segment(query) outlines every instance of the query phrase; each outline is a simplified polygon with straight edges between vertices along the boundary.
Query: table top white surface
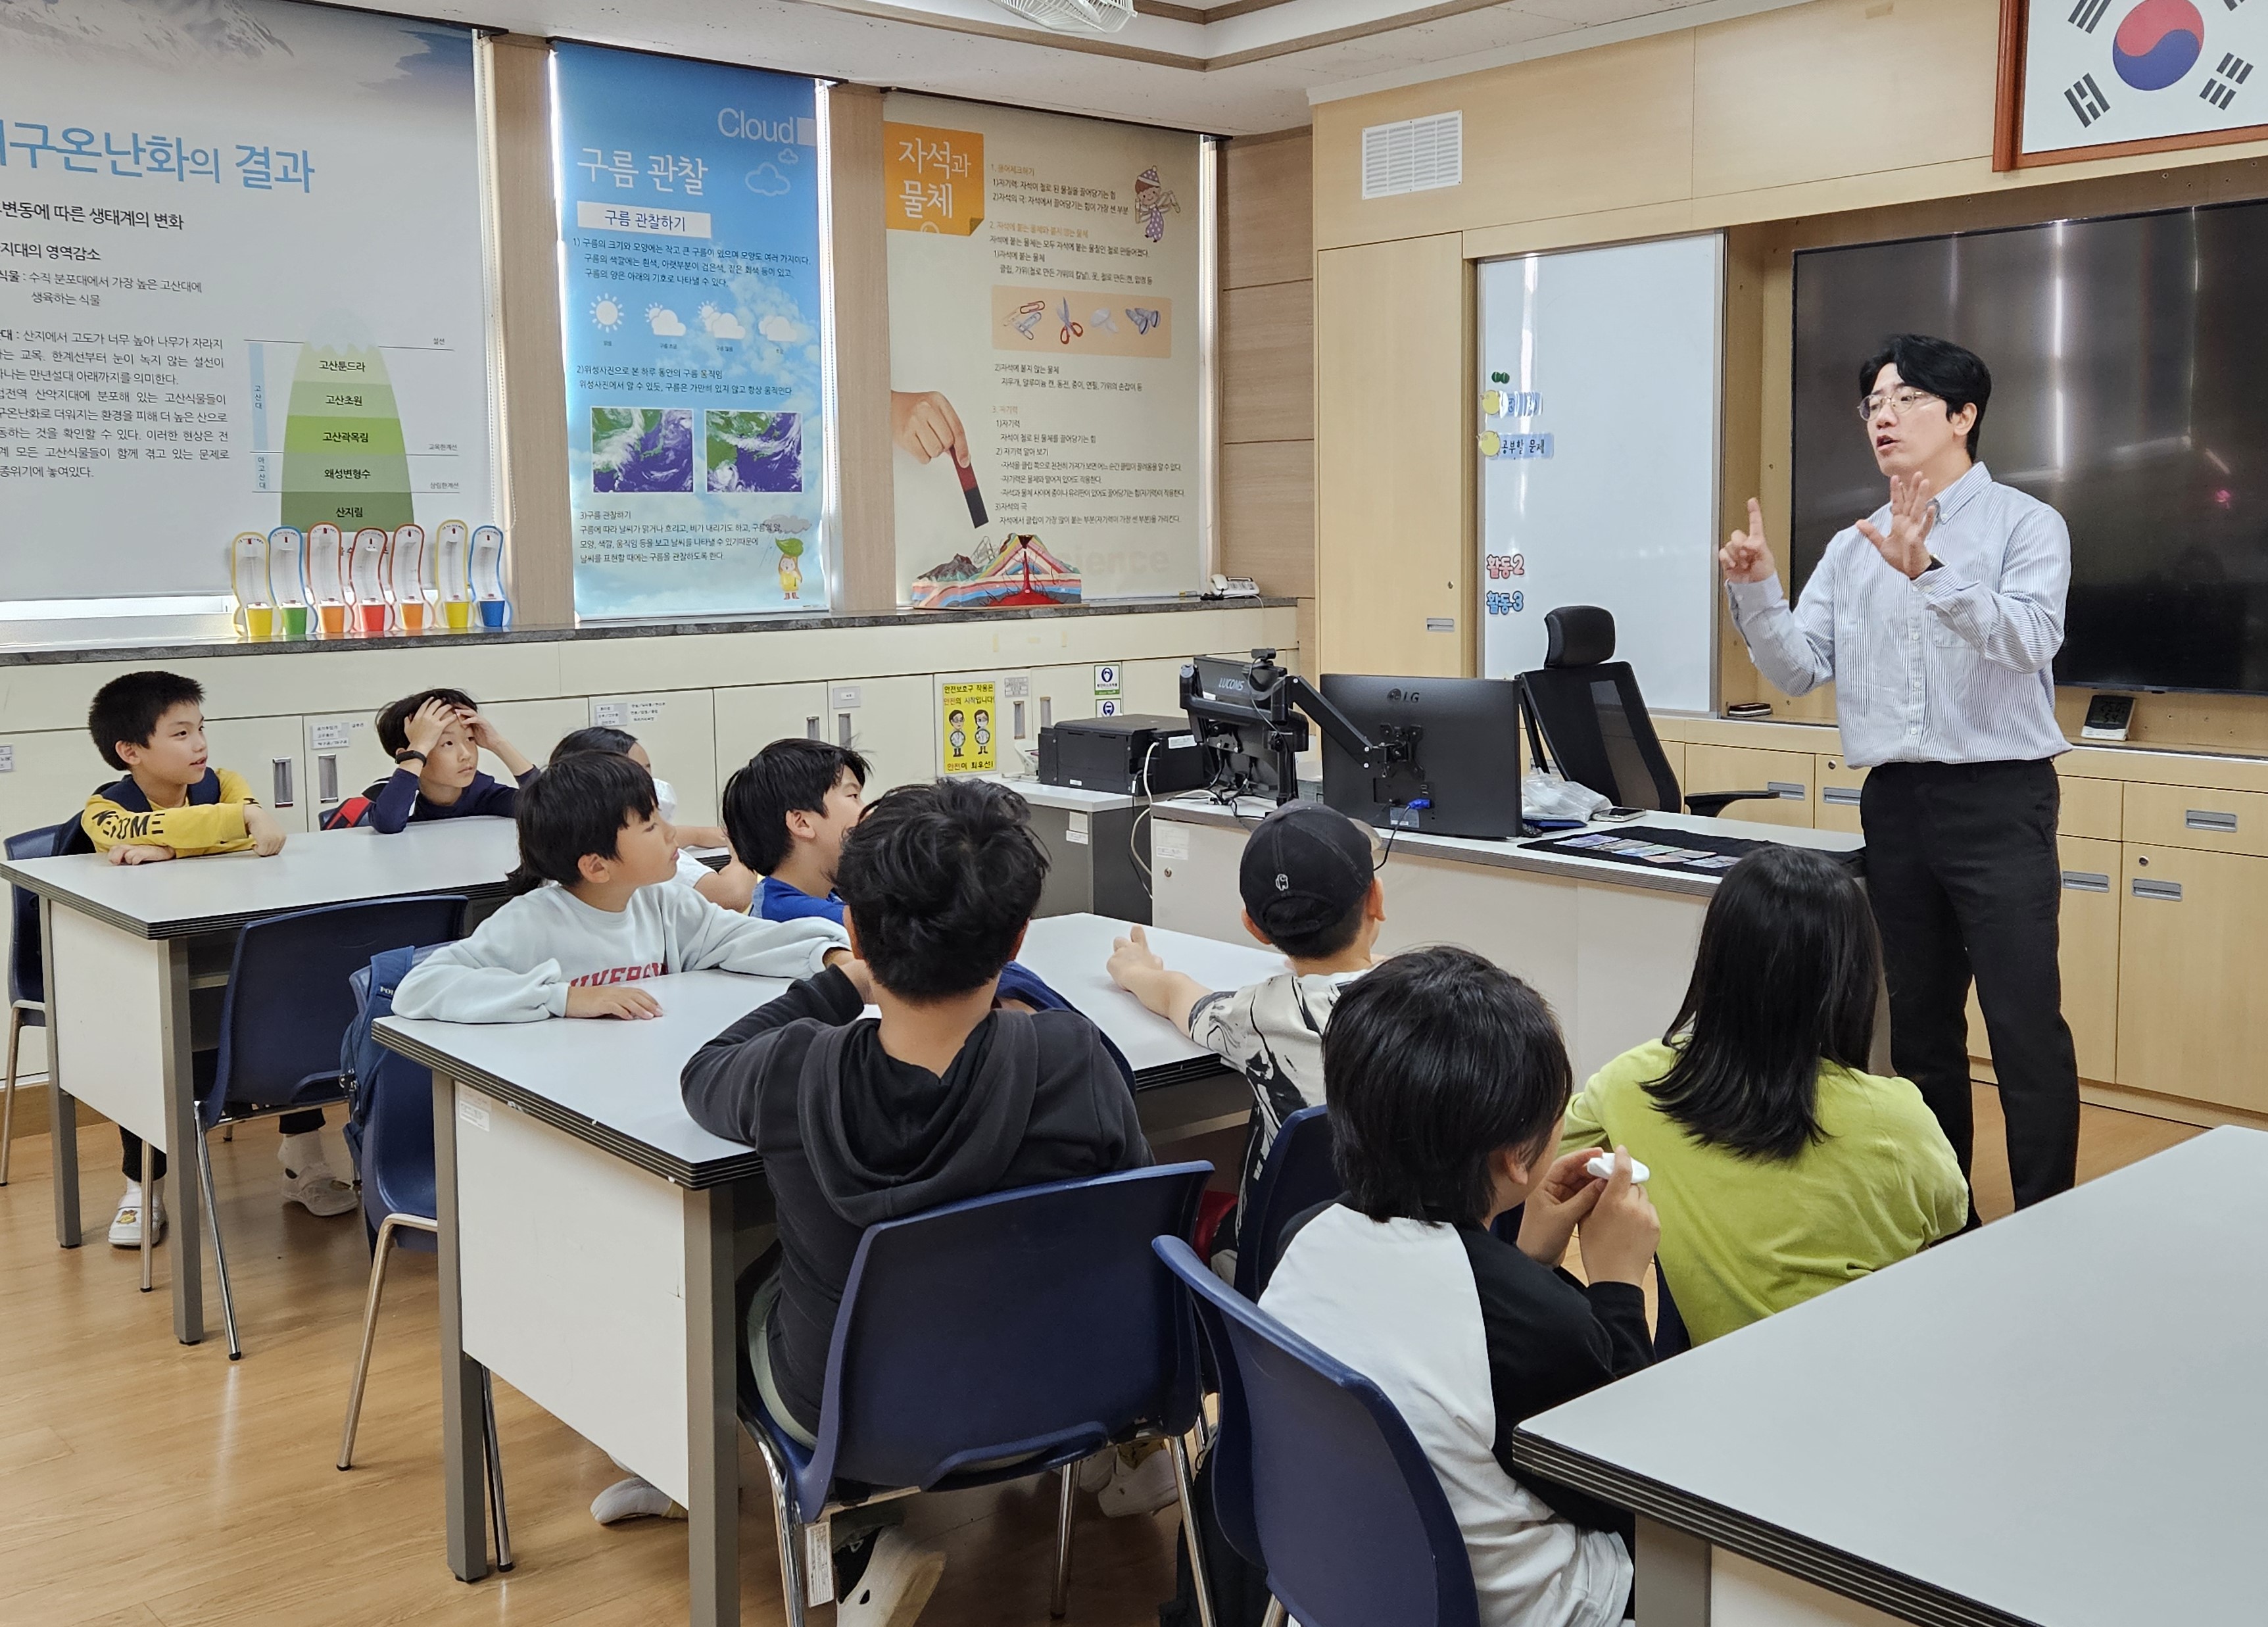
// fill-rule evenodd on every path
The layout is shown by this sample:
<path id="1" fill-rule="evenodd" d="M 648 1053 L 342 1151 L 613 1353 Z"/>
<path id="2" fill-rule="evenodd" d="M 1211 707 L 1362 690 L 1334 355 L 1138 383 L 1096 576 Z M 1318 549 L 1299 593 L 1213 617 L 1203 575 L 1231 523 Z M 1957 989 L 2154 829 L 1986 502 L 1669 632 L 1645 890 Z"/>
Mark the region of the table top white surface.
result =
<path id="1" fill-rule="evenodd" d="M 2268 1133 L 2224 1127 L 1527 1421 L 1513 1447 L 1521 1462 L 1793 1573 L 1921 1622 L 2099 1627 L 2257 1621 L 2263 1615 L 2257 1554 L 2268 1505 L 2258 1455 L 2268 1437 L 2268 1310 L 2260 1253 L 2268 1231 Z"/>
<path id="2" fill-rule="evenodd" d="M 1035 778 L 1020 778 L 1002 775 L 990 775 L 979 777 L 1014 790 L 1033 806 L 1080 812 L 1105 812 L 1133 807 L 1138 800 L 1133 795 L 1047 784 Z"/>
<path id="3" fill-rule="evenodd" d="M 1039 918 L 1030 924 L 1020 958 L 1119 1044 L 1138 1076 L 1160 1068 L 1206 1059 L 1212 1055 L 1166 1019 L 1154 1015 L 1110 979 L 1106 966 L 1115 940 L 1132 931 L 1132 924 L 1098 915 L 1081 913 Z M 1169 966 L 1217 989 L 1235 989 L 1275 975 L 1287 967 L 1280 953 L 1255 943 L 1238 945 L 1156 927 L 1145 927 L 1149 945 Z"/>
<path id="4" fill-rule="evenodd" d="M 253 919 L 330 904 L 393 896 L 460 892 L 475 895 L 499 892 L 518 859 L 517 829 L 511 820 L 474 817 L 415 825 L 390 836 L 368 828 L 291 834 L 280 854 L 263 858 L 248 851 L 133 865 L 114 865 L 100 855 L 84 854 L 0 864 L 0 877 L 136 936 L 157 939 L 232 929 Z"/>

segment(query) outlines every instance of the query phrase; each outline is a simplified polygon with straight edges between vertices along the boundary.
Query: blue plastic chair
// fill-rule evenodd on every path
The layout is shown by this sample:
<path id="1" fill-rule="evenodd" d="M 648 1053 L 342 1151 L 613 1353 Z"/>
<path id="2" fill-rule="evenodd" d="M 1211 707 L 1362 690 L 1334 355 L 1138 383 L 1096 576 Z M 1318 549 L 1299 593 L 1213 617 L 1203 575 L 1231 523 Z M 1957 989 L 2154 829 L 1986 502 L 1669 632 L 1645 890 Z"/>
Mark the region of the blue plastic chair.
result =
<path id="1" fill-rule="evenodd" d="M 336 1468 L 350 1469 L 388 1264 L 395 1247 L 434 1253 L 438 1231 L 438 1203 L 431 1074 L 419 1068 L 380 1069 L 363 1087 L 372 1091 L 364 1115 L 360 1167 L 363 1213 L 375 1237 L 361 1346 L 351 1384 Z M 505 1509 L 504 1485 L 490 1375 L 482 1369 L 483 1428 L 490 1511 L 499 1571 L 510 1572 L 514 1563 Z"/>
<path id="2" fill-rule="evenodd" d="M 1057 1565 L 1051 1614 L 1065 1610 L 1076 1465 L 1111 1444 L 1166 1437 L 1174 1458 L 1184 1529 L 1197 1555 L 1186 1435 L 1200 1417 L 1196 1333 L 1186 1300 L 1148 1249 L 1159 1232 L 1187 1234 L 1211 1166 L 1196 1161 L 1001 1192 L 873 1226 L 860 1240 L 833 1329 L 814 1448 L 800 1444 L 766 1410 L 741 1340 L 740 1412 L 765 1459 L 773 1490 L 787 1627 L 803 1627 L 806 1602 L 805 1528 L 845 1507 L 919 1491 L 955 1490 L 1060 1470 Z M 742 1326 L 759 1280 L 754 1270 L 740 1284 Z"/>
<path id="3" fill-rule="evenodd" d="M 1179 1235 L 1160 1235 L 1152 1247 L 1195 1299 L 1220 1376 L 1220 1419 L 1211 1462 L 1216 1517 L 1229 1543 L 1267 1572 L 1272 1624 L 1289 1612 L 1303 1627 L 1478 1627 L 1478 1601 L 1462 1532 L 1427 1458 L 1395 1409 L 1376 1385 L 1309 1343 L 1223 1285 Z"/>
<path id="4" fill-rule="evenodd" d="M 1293 1113 L 1280 1125 L 1260 1174 L 1246 1197 L 1246 1214 L 1240 1219 L 1234 1286 L 1246 1299 L 1256 1302 L 1273 1271 L 1281 1232 L 1292 1218 L 1307 1209 L 1336 1198 L 1344 1189 L 1332 1163 L 1332 1136 L 1327 1109 L 1320 1105 Z"/>
<path id="5" fill-rule="evenodd" d="M 0 1106 L 0 1187 L 8 1183 L 21 1034 L 26 1027 L 47 1027 L 43 956 L 38 896 L 28 890 L 11 885 L 11 931 L 8 970 L 9 1020 L 4 1074 L 4 1104 Z M 55 857 L 77 825 L 75 820 L 7 836 L 4 840 L 4 855 L 12 861 Z"/>
<path id="6" fill-rule="evenodd" d="M 211 1130 L 279 1114 L 335 1104 L 345 1100 L 339 1060 L 342 1038 L 357 1011 L 350 978 L 385 949 L 453 939 L 460 931 L 466 899 L 459 894 L 370 901 L 295 912 L 250 922 L 238 934 L 223 1011 L 215 1082 L 199 1101 L 198 1167 L 211 1230 L 231 1360 L 241 1358 L 208 1140 Z"/>

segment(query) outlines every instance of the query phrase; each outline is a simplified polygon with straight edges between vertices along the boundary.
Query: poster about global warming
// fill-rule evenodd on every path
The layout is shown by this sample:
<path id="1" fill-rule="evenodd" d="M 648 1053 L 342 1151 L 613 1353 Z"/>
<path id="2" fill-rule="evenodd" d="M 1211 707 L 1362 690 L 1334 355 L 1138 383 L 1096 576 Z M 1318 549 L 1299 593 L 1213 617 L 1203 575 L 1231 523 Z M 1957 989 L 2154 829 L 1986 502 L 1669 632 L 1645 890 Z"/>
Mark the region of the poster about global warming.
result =
<path id="1" fill-rule="evenodd" d="M 554 47 L 576 609 L 585 618 L 634 618 L 825 607 L 818 159 L 814 81 L 767 72 L 564 43 Z"/>
<path id="2" fill-rule="evenodd" d="M 1197 585 L 1202 551 L 1200 315 L 1201 141 L 1192 135 L 894 92 L 885 99 L 885 201 L 889 287 L 895 524 L 900 601 L 932 608 L 976 608 L 1174 592 Z"/>
<path id="3" fill-rule="evenodd" d="M 63 615 L 77 600 L 170 601 L 227 594 L 233 534 L 327 523 L 346 531 L 494 520 L 473 34 L 453 26 L 260 0 L 155 5 L 130 0 L 45 0 L 0 6 L 0 600 Z"/>

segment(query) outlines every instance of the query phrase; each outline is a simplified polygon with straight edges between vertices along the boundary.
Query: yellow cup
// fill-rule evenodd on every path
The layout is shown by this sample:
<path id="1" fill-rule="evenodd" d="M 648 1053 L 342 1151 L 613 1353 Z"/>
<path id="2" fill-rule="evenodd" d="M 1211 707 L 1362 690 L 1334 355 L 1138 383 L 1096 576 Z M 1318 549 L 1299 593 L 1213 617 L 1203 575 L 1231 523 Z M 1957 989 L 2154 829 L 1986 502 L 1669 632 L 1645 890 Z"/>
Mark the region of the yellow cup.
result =
<path id="1" fill-rule="evenodd" d="M 470 600 L 449 600 L 442 606 L 449 630 L 461 631 L 469 629 L 472 607 Z"/>
<path id="2" fill-rule="evenodd" d="M 252 641 L 269 641 L 273 636 L 275 616 L 271 607 L 245 607 L 248 638 Z"/>

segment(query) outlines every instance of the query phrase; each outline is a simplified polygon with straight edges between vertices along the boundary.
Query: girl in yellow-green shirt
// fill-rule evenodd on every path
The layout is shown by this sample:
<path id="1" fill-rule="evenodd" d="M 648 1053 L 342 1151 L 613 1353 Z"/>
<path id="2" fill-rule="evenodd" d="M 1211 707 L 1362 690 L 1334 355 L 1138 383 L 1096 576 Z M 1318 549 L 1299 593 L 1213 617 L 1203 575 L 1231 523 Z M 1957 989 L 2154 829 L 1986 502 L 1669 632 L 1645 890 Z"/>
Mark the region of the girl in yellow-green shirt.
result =
<path id="1" fill-rule="evenodd" d="M 1881 957 L 1871 911 L 1859 884 L 1831 858 L 1808 849 L 1761 847 L 1727 872 L 1705 916 L 1693 978 L 1668 1037 L 1626 1052 L 1593 1077 L 1566 1110 L 1562 1148 L 1624 1145 L 1651 1171 L 1648 1191 L 1660 1218 L 1660 1270 L 1695 1344 L 1704 1343 L 1898 1261 L 1962 1229 L 1969 1215 L 1968 1187 L 1948 1141 L 1913 1084 L 1859 1071 L 1872 1049 Z"/>

